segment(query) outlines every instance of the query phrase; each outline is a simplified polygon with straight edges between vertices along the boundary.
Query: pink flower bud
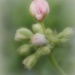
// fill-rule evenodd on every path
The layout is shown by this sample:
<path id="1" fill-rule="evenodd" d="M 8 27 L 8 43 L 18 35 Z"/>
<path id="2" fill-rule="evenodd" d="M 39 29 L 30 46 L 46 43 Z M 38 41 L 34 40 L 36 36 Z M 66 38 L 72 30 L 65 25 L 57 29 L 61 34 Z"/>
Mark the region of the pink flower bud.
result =
<path id="1" fill-rule="evenodd" d="M 35 33 L 31 39 L 32 44 L 38 46 L 42 46 L 47 44 L 47 39 L 46 41 L 45 35 L 44 35 L 40 33 L 36 33 L 36 35 Z"/>
<path id="2" fill-rule="evenodd" d="M 36 20 L 41 21 L 43 20 L 47 13 L 48 15 L 49 11 L 49 6 L 47 2 L 48 1 L 42 0 L 35 0 L 31 3 L 30 7 L 30 11 L 31 15 L 35 17 Z"/>

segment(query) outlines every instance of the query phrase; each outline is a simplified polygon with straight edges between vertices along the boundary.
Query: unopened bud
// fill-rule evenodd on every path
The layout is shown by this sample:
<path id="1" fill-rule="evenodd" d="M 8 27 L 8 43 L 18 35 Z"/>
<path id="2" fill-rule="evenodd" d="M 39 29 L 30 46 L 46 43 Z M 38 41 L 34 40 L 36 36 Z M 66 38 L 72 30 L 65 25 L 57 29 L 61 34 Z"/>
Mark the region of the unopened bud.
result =
<path id="1" fill-rule="evenodd" d="M 33 1 L 30 6 L 30 12 L 33 17 L 37 20 L 39 21 L 43 21 L 43 20 L 45 17 L 49 12 L 49 6 L 47 1 L 45 0 L 33 0 Z"/>
<path id="2" fill-rule="evenodd" d="M 64 29 L 64 31 L 58 34 L 57 37 L 58 38 L 68 38 L 73 35 L 74 31 L 73 32 L 73 28 L 67 27 L 69 28 Z"/>
<path id="3" fill-rule="evenodd" d="M 25 39 L 31 38 L 33 34 L 29 29 L 25 28 L 21 28 L 17 30 L 15 36 L 15 40 L 18 41 Z"/>
<path id="4" fill-rule="evenodd" d="M 33 24 L 32 28 L 35 33 L 43 33 L 43 31 L 42 27 L 38 22 L 37 24 Z"/>
<path id="5" fill-rule="evenodd" d="M 36 64 L 37 58 L 36 60 L 36 56 L 37 55 L 33 54 L 29 56 L 23 60 L 23 64 L 24 64 L 26 68 L 30 69 Z"/>
<path id="6" fill-rule="evenodd" d="M 69 36 L 73 35 L 74 31 L 73 32 L 73 28 L 67 27 L 69 28 L 64 29 L 63 33 L 63 37 L 71 37 Z"/>
<path id="7" fill-rule="evenodd" d="M 40 33 L 37 33 L 34 35 L 33 36 L 31 39 L 32 44 L 36 46 L 42 46 L 47 44 L 47 39 L 46 41 L 45 35 L 44 35 Z"/>
<path id="8" fill-rule="evenodd" d="M 46 32 L 46 35 L 51 36 L 53 35 L 53 31 L 49 28 L 47 28 L 45 32 Z"/>
<path id="9" fill-rule="evenodd" d="M 26 36 L 21 34 L 18 32 L 15 34 L 15 39 L 16 41 L 20 41 L 24 39 L 28 39 L 27 38 Z"/>
<path id="10" fill-rule="evenodd" d="M 48 44 L 47 46 L 45 46 L 38 48 L 38 51 L 37 49 L 36 54 L 37 58 L 41 57 L 43 55 L 47 55 L 51 52 L 51 48 Z"/>
<path id="11" fill-rule="evenodd" d="M 26 55 L 30 53 L 30 48 L 31 50 L 32 45 L 26 44 L 24 45 L 22 45 L 18 50 L 19 54 L 24 55 Z"/>
<path id="12" fill-rule="evenodd" d="M 52 42 L 54 41 L 55 37 L 53 34 L 53 31 L 49 28 L 47 28 L 45 32 L 46 32 L 46 36 L 49 41 Z"/>
<path id="13" fill-rule="evenodd" d="M 59 43 L 64 43 L 68 41 L 70 39 L 63 38 L 59 40 Z"/>

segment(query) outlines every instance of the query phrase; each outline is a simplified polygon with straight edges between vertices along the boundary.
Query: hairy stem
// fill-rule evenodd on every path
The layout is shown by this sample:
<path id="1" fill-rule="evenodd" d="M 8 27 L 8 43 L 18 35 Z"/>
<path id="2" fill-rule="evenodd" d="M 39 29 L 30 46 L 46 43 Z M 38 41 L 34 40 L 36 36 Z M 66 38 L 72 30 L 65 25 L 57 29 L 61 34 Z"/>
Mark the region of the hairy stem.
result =
<path id="1" fill-rule="evenodd" d="M 56 71 L 59 75 L 66 75 L 64 71 L 60 68 L 55 59 L 53 55 L 51 53 L 49 56 L 49 60 Z"/>

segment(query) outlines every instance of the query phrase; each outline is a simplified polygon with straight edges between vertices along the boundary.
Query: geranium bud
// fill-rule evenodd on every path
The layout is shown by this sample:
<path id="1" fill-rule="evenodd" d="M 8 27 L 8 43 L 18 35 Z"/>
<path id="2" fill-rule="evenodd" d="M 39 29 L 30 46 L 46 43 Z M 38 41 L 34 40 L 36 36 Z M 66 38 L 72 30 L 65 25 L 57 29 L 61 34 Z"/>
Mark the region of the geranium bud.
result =
<path id="1" fill-rule="evenodd" d="M 69 41 L 69 39 L 63 38 L 59 40 L 59 43 L 64 43 L 68 41 Z"/>
<path id="2" fill-rule="evenodd" d="M 45 17 L 49 12 L 49 6 L 47 1 L 45 0 L 33 0 L 33 1 L 30 6 L 30 12 L 33 17 L 37 20 L 39 21 L 43 21 L 43 20 Z"/>
<path id="3" fill-rule="evenodd" d="M 71 36 L 71 34 L 72 36 L 74 32 L 73 28 L 67 27 L 69 28 L 64 29 L 63 33 L 63 37 L 67 37 L 67 38 Z"/>
<path id="4" fill-rule="evenodd" d="M 35 65 L 37 60 L 36 55 L 37 54 L 33 54 L 29 56 L 23 60 L 23 64 L 24 64 L 26 68 L 30 69 Z"/>
<path id="5" fill-rule="evenodd" d="M 74 33 L 74 32 L 73 28 L 69 27 L 65 29 L 64 30 L 64 31 L 58 34 L 57 37 L 58 38 L 67 38 L 71 37 Z"/>
<path id="6" fill-rule="evenodd" d="M 49 28 L 48 27 L 45 31 L 47 39 L 51 42 L 53 42 L 55 37 L 53 34 L 53 31 Z"/>
<path id="7" fill-rule="evenodd" d="M 29 29 L 25 28 L 21 28 L 17 30 L 15 36 L 15 40 L 18 41 L 25 39 L 31 38 L 33 34 Z"/>
<path id="8" fill-rule="evenodd" d="M 51 39 L 52 37 L 53 39 L 53 31 L 49 28 L 48 28 L 45 30 L 47 38 Z"/>
<path id="9" fill-rule="evenodd" d="M 51 51 L 51 49 L 49 45 L 48 45 L 41 47 L 37 50 L 36 55 L 37 53 L 37 57 L 39 57 L 43 55 L 48 55 Z"/>
<path id="10" fill-rule="evenodd" d="M 35 33 L 43 33 L 43 29 L 41 25 L 38 23 L 37 24 L 33 24 L 32 28 Z"/>
<path id="11" fill-rule="evenodd" d="M 19 54 L 24 55 L 25 55 L 29 54 L 32 46 L 33 45 L 25 44 L 21 46 L 18 50 Z"/>
<path id="12" fill-rule="evenodd" d="M 40 33 L 37 33 L 34 35 L 33 36 L 31 39 L 32 44 L 36 46 L 41 46 L 46 45 L 47 41 L 45 37 L 46 36 Z"/>
<path id="13" fill-rule="evenodd" d="M 46 55 L 50 53 L 51 51 L 49 46 L 45 46 L 41 48 L 42 55 Z"/>
<path id="14" fill-rule="evenodd" d="M 24 39 L 28 39 L 27 38 L 26 36 L 21 34 L 18 32 L 15 34 L 15 39 L 16 41 L 20 41 Z"/>

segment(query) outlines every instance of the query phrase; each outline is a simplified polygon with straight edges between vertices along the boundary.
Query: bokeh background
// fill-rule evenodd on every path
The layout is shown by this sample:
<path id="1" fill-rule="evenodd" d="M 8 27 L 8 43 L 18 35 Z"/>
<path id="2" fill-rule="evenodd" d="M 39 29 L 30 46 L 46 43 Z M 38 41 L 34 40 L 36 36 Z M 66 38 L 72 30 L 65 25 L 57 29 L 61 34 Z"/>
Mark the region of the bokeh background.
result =
<path id="1" fill-rule="evenodd" d="M 32 25 L 32 24 L 36 23 L 32 17 L 29 12 L 29 7 L 32 0 L 1 0 L 0 2 L 2 6 L 1 7 L 2 13 L 0 14 L 1 16 L 0 26 L 1 34 L 0 39 L 1 45 L 0 43 L 1 57 L 1 75 L 57 75 L 57 74 L 53 68 L 49 61 L 46 57 L 46 56 L 40 58 L 35 66 L 32 70 L 27 70 L 22 63 L 22 61 L 24 58 L 24 56 L 20 56 L 17 52 L 18 47 L 24 43 L 26 42 L 24 41 L 20 42 L 16 42 L 14 39 L 15 33 L 18 28 L 22 27 L 26 27 L 30 29 L 31 29 Z M 74 29 L 75 21 L 75 1 L 73 0 L 47 0 L 50 6 L 50 13 L 48 15 L 45 20 L 45 26 L 48 27 L 49 27 L 54 30 L 57 30 L 58 33 L 62 31 L 64 28 L 69 27 L 73 27 Z M 60 48 L 56 48 L 54 54 L 55 57 L 57 61 L 60 66 L 67 74 L 68 75 L 75 75 L 75 44 L 75 35 L 70 41 L 63 45 L 64 46 Z"/>

